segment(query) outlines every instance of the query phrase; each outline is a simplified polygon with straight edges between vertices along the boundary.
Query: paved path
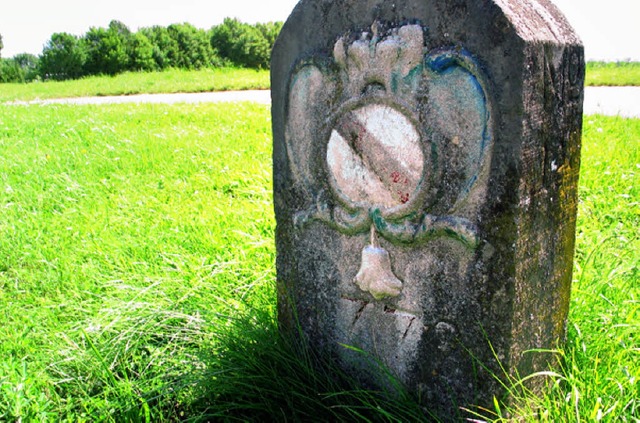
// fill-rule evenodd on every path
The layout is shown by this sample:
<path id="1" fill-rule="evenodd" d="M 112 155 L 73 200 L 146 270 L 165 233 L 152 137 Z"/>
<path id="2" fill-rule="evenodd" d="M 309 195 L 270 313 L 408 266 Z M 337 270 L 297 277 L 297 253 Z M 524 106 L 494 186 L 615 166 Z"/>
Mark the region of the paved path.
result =
<path id="1" fill-rule="evenodd" d="M 222 102 L 249 101 L 265 104 L 270 104 L 270 92 L 266 90 L 254 90 L 252 91 L 232 91 L 222 92 L 163 94 L 147 94 L 124 96 L 87 97 L 47 100 L 39 100 L 28 102 L 16 102 L 10 104 L 96 104 L 119 103 L 164 103 L 168 104 L 177 103 Z M 592 114 L 619 115 L 627 117 L 640 117 L 640 87 L 586 87 L 585 92 L 584 114 Z"/>
<path id="2" fill-rule="evenodd" d="M 640 87 L 586 87 L 585 92 L 584 113 L 589 114 L 620 115 L 626 117 L 640 117 Z"/>
<path id="3" fill-rule="evenodd" d="M 271 100 L 269 90 L 249 90 L 247 91 L 229 91 L 215 92 L 193 93 L 157 94 L 144 94 L 121 96 L 84 97 L 41 100 L 37 100 L 25 102 L 14 102 L 9 104 L 73 104 L 77 105 L 96 104 L 148 103 L 160 103 L 164 104 L 183 103 L 225 102 L 249 101 L 264 104 L 270 104 Z"/>

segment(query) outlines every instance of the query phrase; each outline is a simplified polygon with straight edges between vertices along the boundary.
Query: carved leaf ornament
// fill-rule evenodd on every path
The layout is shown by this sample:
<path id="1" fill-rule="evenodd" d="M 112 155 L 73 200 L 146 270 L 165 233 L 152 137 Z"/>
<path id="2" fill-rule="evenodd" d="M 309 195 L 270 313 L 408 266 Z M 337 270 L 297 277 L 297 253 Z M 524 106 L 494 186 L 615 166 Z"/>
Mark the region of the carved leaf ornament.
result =
<path id="1" fill-rule="evenodd" d="M 389 253 L 377 244 L 377 235 L 395 244 L 411 244 L 442 236 L 454 237 L 473 249 L 479 242 L 476 226 L 458 214 L 465 206 L 479 180 L 485 176 L 492 139 L 492 121 L 485 80 L 474 58 L 462 49 L 436 49 L 428 52 L 423 28 L 416 24 L 388 28 L 376 21 L 370 31 L 348 34 L 336 40 L 331 58 L 316 56 L 301 61 L 293 71 L 290 82 L 285 133 L 288 156 L 295 185 L 313 199 L 313 206 L 295 214 L 295 224 L 300 229 L 313 220 L 320 221 L 347 235 L 371 232 L 371 245 L 365 247 L 362 254 L 362 264 L 355 281 L 361 290 L 370 292 L 376 300 L 400 295 L 402 283 L 392 272 Z"/>

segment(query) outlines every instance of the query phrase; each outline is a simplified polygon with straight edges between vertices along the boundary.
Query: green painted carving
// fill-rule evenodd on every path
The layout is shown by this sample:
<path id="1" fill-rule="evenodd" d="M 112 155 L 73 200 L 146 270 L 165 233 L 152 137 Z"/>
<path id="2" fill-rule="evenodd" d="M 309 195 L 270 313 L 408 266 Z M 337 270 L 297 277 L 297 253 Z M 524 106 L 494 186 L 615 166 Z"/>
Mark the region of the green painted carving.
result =
<path id="1" fill-rule="evenodd" d="M 393 244 L 411 245 L 440 237 L 452 237 L 474 250 L 480 243 L 477 228 L 457 212 L 470 200 L 478 180 L 484 179 L 492 141 L 492 118 L 487 86 L 479 66 L 471 55 L 463 50 L 427 50 L 423 27 L 413 24 L 381 31 L 382 26 L 375 22 L 371 30 L 343 36 L 335 42 L 331 58 L 318 55 L 301 62 L 294 70 L 291 77 L 285 137 L 295 185 L 314 200 L 312 206 L 299 211 L 293 220 L 300 230 L 313 221 L 319 221 L 349 236 L 372 232 L 371 245 L 364 248 L 361 268 L 355 281 L 362 290 L 370 292 L 376 299 L 398 296 L 403 283 L 392 273 L 389 253 L 375 244 L 377 234 Z"/>

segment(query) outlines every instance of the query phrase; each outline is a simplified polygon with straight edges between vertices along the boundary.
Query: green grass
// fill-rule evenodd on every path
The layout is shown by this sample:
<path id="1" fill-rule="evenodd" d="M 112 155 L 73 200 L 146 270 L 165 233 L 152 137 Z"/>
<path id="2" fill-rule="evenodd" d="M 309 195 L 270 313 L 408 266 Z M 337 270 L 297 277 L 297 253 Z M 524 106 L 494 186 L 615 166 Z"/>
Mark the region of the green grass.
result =
<path id="1" fill-rule="evenodd" d="M 12 101 L 28 101 L 38 99 L 43 99 L 89 96 L 126 95 L 145 93 L 203 92 L 254 89 L 268 89 L 270 85 L 268 69 L 259 71 L 248 69 L 223 68 L 188 71 L 184 70 L 172 70 L 150 73 L 130 72 L 111 77 L 107 76 L 88 77 L 78 80 L 57 82 L 53 81 L 22 84 L 0 84 L 0 103 Z M 586 74 L 586 85 L 592 86 L 603 85 L 619 86 L 630 85 L 640 86 L 640 63 L 636 62 L 605 63 L 599 62 L 588 62 Z"/>
<path id="2" fill-rule="evenodd" d="M 183 378 L 205 368 L 198 355 L 214 342 L 215 332 L 210 329 L 224 320 L 219 315 L 238 305 L 273 304 L 273 221 L 270 190 L 270 134 L 266 107 L 244 104 L 231 107 L 208 105 L 195 106 L 21 107 L 0 107 L 0 301 L 3 305 L 0 317 L 0 420 L 52 418 L 61 414 L 73 419 L 112 415 L 115 420 L 141 410 L 142 401 L 149 401 L 154 417 L 180 410 Z M 153 398 L 167 395 L 171 389 L 179 392 L 161 405 Z"/>
<path id="3" fill-rule="evenodd" d="M 586 68 L 586 78 L 585 85 L 590 86 L 640 86 L 640 62 L 588 62 Z"/>
<path id="4" fill-rule="evenodd" d="M 268 107 L 248 104 L 226 105 L 0 106 L 0 303 L 0 421 L 64 421 L 285 420 L 352 420 L 417 421 L 423 410 L 406 395 L 391 401 L 357 387 L 337 369 L 317 370 L 312 353 L 279 337 L 275 320 L 274 223 L 271 192 L 271 139 Z M 567 348 L 557 353 L 562 369 L 548 378 L 552 387 L 542 399 L 515 389 L 512 406 L 480 413 L 499 422 L 509 415 L 524 416 L 524 421 L 633 421 L 640 413 L 639 274 L 640 180 L 640 121 L 592 116 L 585 119 L 575 276 Z"/>
<path id="5" fill-rule="evenodd" d="M 10 101 L 27 101 L 37 99 L 44 99 L 89 96 L 125 95 L 145 93 L 207 92 L 212 91 L 244 90 L 251 89 L 269 89 L 269 71 L 235 68 L 221 68 L 188 71 L 177 69 L 151 73 L 129 72 L 111 77 L 107 76 L 87 77 L 79 80 L 38 82 L 23 84 L 18 83 L 0 84 L 0 103 Z"/>

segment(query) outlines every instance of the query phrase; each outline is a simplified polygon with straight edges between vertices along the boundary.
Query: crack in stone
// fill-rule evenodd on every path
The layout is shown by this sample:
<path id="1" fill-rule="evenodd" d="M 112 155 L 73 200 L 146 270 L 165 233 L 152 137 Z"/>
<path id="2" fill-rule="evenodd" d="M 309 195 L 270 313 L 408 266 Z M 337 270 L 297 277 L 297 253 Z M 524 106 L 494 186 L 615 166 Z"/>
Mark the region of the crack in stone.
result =
<path id="1" fill-rule="evenodd" d="M 416 319 L 416 317 L 414 317 L 410 320 L 409 324 L 406 329 L 402 337 L 403 342 L 407 337 L 409 332 L 413 324 Z"/>
<path id="2" fill-rule="evenodd" d="M 361 303 L 360 307 L 356 313 L 353 321 L 351 325 L 354 328 L 356 324 L 361 317 L 363 313 L 365 308 L 369 305 L 369 303 L 365 301 L 343 298 L 349 301 L 351 301 Z"/>
<path id="3" fill-rule="evenodd" d="M 411 321 L 410 325 L 417 319 L 419 318 L 419 313 L 417 313 L 410 311 L 398 309 L 385 304 L 383 307 L 383 311 L 385 314 L 392 315 L 395 317 L 402 317 L 410 319 Z M 353 321 L 352 326 L 354 326 L 363 314 L 364 310 L 368 305 L 372 304 L 372 302 L 362 299 L 354 298 L 346 296 L 342 296 L 341 299 L 352 302 L 359 303 L 360 306 L 357 312 Z"/>

